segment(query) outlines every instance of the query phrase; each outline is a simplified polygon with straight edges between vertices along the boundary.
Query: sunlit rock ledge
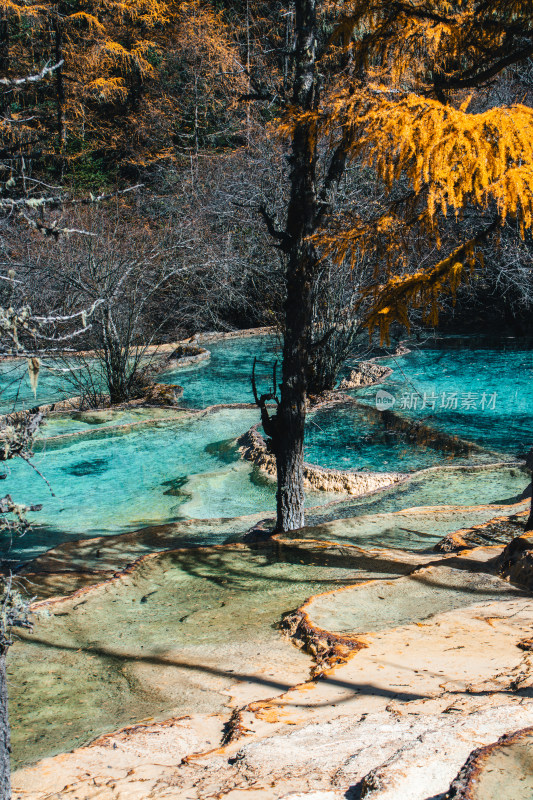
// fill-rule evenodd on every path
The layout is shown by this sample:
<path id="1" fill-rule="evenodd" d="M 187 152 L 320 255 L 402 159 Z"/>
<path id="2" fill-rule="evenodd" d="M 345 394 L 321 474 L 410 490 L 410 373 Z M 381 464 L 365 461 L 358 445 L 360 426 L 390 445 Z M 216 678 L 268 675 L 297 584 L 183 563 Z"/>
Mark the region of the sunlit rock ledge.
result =
<path id="1" fill-rule="evenodd" d="M 359 496 L 384 487 L 390 486 L 407 478 L 409 474 L 394 472 L 375 473 L 369 472 L 342 471 L 304 463 L 304 488 L 308 490 L 317 490 L 342 493 Z M 275 457 L 268 452 L 266 442 L 258 430 L 257 424 L 237 440 L 243 458 L 254 463 L 258 467 L 268 476 L 274 479 L 276 474 L 276 466 Z"/>
<path id="2" fill-rule="evenodd" d="M 281 641 L 269 635 L 268 652 L 255 675 L 244 674 L 258 642 L 236 643 L 240 667 L 227 691 L 227 708 L 171 716 L 160 723 L 148 720 L 97 739 L 92 745 L 41 761 L 14 774 L 15 797 L 25 800 L 147 798 L 203 800 L 215 791 L 230 800 L 255 795 L 261 800 L 340 799 L 348 796 L 386 800 L 443 798 L 474 746 L 488 746 L 506 732 L 533 725 L 533 677 L 529 654 L 518 646 L 533 626 L 533 598 L 494 575 L 493 549 L 479 548 L 465 555 L 366 553 L 354 547 L 353 558 L 364 559 L 364 574 L 375 579 L 318 592 L 297 610 L 307 618 L 308 639 L 304 649 L 319 655 L 313 676 L 282 689 L 292 671 L 294 681 L 298 650 L 285 649 L 284 663 L 278 663 Z M 215 568 L 218 575 L 249 581 L 249 548 L 231 546 L 223 565 L 219 560 L 228 547 L 190 554 L 195 564 L 169 553 L 146 559 L 104 585 L 47 606 L 52 616 L 39 637 L 66 669 L 77 668 L 80 680 L 91 683 L 91 673 L 98 669 L 98 641 L 105 641 L 109 609 L 131 611 L 139 621 L 127 640 L 106 643 L 107 654 L 122 658 L 129 653 L 128 682 L 142 692 L 169 692 L 172 658 L 158 636 L 158 659 L 149 653 L 157 637 L 142 635 L 146 612 L 152 617 L 155 603 L 165 610 L 168 633 L 175 644 L 176 630 L 167 614 L 188 615 L 176 593 L 176 565 L 191 575 Z M 268 620 L 277 591 L 273 575 L 265 577 L 264 593 L 236 592 L 236 585 L 214 587 L 219 600 L 217 607 L 187 621 L 200 631 L 219 629 L 213 614 L 224 614 L 233 632 L 223 638 L 235 646 L 235 629 L 244 601 Z M 229 678 L 227 645 L 216 649 L 217 667 Z M 331 636 L 329 654 L 321 646 L 325 634 Z M 75 638 L 76 652 L 68 646 L 67 638 Z M 77 705 L 84 704 L 84 691 L 78 693 Z M 210 680 L 210 692 L 223 688 Z M 291 585 L 284 582 L 279 600 Z M 71 652 L 80 663 L 70 665 Z M 85 630 L 88 646 L 79 637 Z"/>
<path id="3" fill-rule="evenodd" d="M 348 390 L 375 385 L 382 382 L 393 373 L 392 368 L 376 363 L 376 360 L 361 361 L 356 368 L 351 371 L 349 377 L 342 380 L 339 385 L 340 390 Z"/>

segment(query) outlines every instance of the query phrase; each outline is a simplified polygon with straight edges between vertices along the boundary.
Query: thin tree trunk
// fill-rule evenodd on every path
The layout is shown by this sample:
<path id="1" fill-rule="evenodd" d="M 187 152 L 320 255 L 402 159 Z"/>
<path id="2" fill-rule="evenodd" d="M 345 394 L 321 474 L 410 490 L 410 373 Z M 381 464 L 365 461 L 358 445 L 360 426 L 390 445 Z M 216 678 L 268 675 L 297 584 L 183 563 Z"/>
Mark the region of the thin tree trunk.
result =
<path id="1" fill-rule="evenodd" d="M 277 465 L 277 531 L 296 530 L 304 525 L 303 453 L 306 407 L 308 355 L 312 332 L 313 280 L 318 267 L 318 258 L 309 236 L 315 231 L 317 214 L 316 169 L 316 142 L 311 123 L 305 121 L 296 123 L 292 139 L 290 194 L 285 232 L 284 249 L 287 257 L 286 280 L 285 327 L 281 394 L 276 419 L 276 431 L 273 444 Z M 316 103 L 316 0 L 297 0 L 295 7 L 296 40 L 294 62 L 294 81 L 293 104 L 300 111 L 312 111 Z"/>
<path id="2" fill-rule="evenodd" d="M 65 113 L 65 86 L 62 65 L 55 70 L 56 92 L 56 113 L 57 123 L 58 151 L 62 156 L 66 142 Z M 55 38 L 55 59 L 57 64 L 63 60 L 63 35 L 61 23 L 57 17 L 54 17 L 52 22 Z M 63 171 L 63 163 L 60 170 Z"/>
<path id="3" fill-rule="evenodd" d="M 531 508 L 529 518 L 526 524 L 525 532 L 533 532 L 533 448 L 531 448 L 526 457 L 526 465 L 527 469 L 531 471 L 532 475 L 532 480 L 530 485 L 531 489 Z"/>
<path id="4" fill-rule="evenodd" d="M 8 710 L 8 700 L 6 666 L 6 652 L 4 650 L 0 652 L 0 800 L 11 800 L 10 764 L 10 734 Z"/>
<path id="5" fill-rule="evenodd" d="M 530 514 L 528 520 L 526 524 L 525 531 L 533 533 L 533 477 L 532 475 L 531 492 L 531 497 Z"/>
<path id="6" fill-rule="evenodd" d="M 10 67 L 10 46 L 9 25 L 9 21 L 7 17 L 0 19 L 0 70 L 3 77 L 8 76 Z"/>

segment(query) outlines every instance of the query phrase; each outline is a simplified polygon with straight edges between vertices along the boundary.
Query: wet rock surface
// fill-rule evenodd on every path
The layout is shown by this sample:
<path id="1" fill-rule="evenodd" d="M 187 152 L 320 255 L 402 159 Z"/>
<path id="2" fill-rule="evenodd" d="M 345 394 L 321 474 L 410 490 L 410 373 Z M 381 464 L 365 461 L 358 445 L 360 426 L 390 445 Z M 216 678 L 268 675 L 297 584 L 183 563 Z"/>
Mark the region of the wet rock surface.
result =
<path id="1" fill-rule="evenodd" d="M 500 517 L 483 524 L 458 530 L 449 534 L 440 541 L 435 547 L 435 552 L 446 553 L 457 552 L 464 549 L 472 549 L 476 547 L 487 545 L 504 545 L 523 533 L 528 511 L 522 511 L 517 514 Z"/>

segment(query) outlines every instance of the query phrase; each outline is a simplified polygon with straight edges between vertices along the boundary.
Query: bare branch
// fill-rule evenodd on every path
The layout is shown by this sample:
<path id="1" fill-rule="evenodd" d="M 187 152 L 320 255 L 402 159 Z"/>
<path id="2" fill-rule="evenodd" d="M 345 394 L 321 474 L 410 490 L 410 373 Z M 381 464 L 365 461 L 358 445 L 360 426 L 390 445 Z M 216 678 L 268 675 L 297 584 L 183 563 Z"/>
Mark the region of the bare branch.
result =
<path id="1" fill-rule="evenodd" d="M 16 88 L 31 83 L 39 82 L 45 78 L 48 75 L 52 73 L 63 65 L 64 61 L 63 59 L 53 66 L 49 66 L 49 62 L 45 65 L 39 73 L 21 78 L 4 78 L 0 79 L 0 86 L 5 86 L 11 88 Z"/>

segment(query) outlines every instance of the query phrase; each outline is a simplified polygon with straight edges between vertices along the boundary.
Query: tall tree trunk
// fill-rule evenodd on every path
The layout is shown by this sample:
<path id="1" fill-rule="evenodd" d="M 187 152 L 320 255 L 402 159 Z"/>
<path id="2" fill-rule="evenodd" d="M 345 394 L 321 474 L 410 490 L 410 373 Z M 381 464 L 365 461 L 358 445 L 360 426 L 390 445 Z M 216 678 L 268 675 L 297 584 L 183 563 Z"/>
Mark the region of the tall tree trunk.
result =
<path id="1" fill-rule="evenodd" d="M 58 152 L 63 156 L 66 140 L 65 113 L 65 86 L 63 70 L 63 64 L 55 70 L 56 94 L 56 114 L 57 124 Z M 56 64 L 61 62 L 64 58 L 63 51 L 63 34 L 61 21 L 54 15 L 52 22 L 52 26 L 54 31 L 55 47 L 55 60 Z M 63 171 L 63 159 L 61 159 L 61 174 Z"/>
<path id="2" fill-rule="evenodd" d="M 312 332 L 312 287 L 318 264 L 317 254 L 309 236 L 315 231 L 317 214 L 316 169 L 316 139 L 310 121 L 298 121 L 292 136 L 290 186 L 290 195 L 283 247 L 287 257 L 286 277 L 285 330 L 283 354 L 282 382 L 273 443 L 277 466 L 277 531 L 297 530 L 304 525 L 303 454 L 307 385 L 307 361 Z M 296 38 L 294 58 L 294 80 L 293 103 L 296 109 L 306 112 L 316 109 L 316 0 L 297 0 L 295 4 L 295 20 Z"/>
<path id="3" fill-rule="evenodd" d="M 0 71 L 2 74 L 2 78 L 8 76 L 10 67 L 10 44 L 9 25 L 9 21 L 7 17 L 0 19 Z"/>
<path id="4" fill-rule="evenodd" d="M 526 457 L 526 467 L 532 472 L 531 491 L 531 505 L 529 518 L 526 524 L 525 532 L 533 532 L 533 447 L 529 452 Z"/>
<path id="5" fill-rule="evenodd" d="M 8 700 L 6 666 L 6 649 L 0 650 L 0 800 L 11 800 L 10 764 L 10 734 L 8 710 Z"/>

